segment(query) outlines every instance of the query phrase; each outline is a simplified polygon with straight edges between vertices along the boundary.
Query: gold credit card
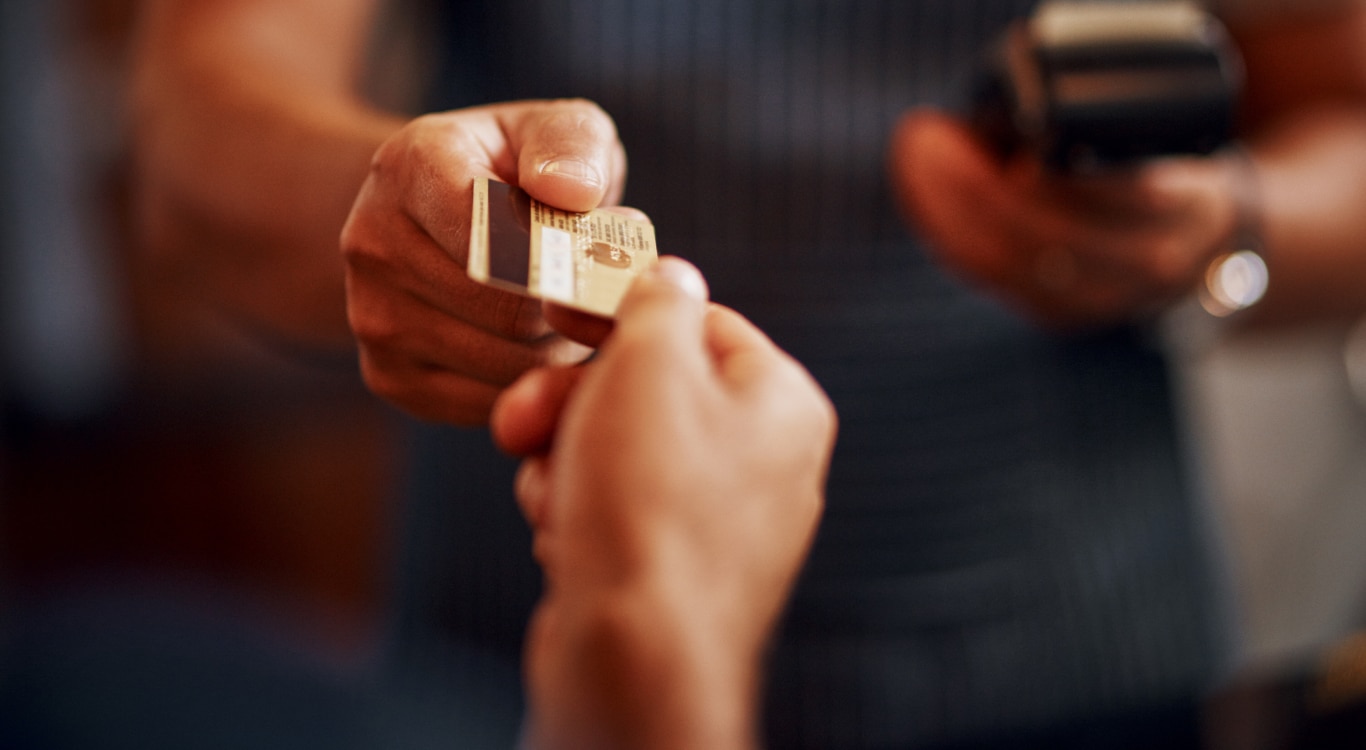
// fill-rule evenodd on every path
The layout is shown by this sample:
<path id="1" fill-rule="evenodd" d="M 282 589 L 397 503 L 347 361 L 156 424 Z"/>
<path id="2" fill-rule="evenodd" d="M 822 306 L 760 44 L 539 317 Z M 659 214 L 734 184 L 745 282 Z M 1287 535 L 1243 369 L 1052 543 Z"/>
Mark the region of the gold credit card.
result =
<path id="1" fill-rule="evenodd" d="M 658 256 L 652 224 L 602 209 L 581 213 L 563 211 L 540 203 L 518 188 L 484 178 L 474 178 L 468 273 L 476 281 L 525 295 L 548 300 L 602 316 L 612 316 L 635 275 L 656 262 Z"/>

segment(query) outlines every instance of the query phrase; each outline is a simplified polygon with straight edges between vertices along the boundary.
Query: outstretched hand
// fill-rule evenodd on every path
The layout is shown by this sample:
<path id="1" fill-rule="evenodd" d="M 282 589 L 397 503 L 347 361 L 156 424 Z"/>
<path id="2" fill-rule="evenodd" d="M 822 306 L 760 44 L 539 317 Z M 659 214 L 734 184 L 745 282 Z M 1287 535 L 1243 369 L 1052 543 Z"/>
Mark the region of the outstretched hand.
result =
<path id="1" fill-rule="evenodd" d="M 1156 312 L 1194 289 L 1210 263 L 1230 247 L 1238 220 L 1241 170 L 1232 158 L 1172 158 L 1105 176 L 1067 177 L 1051 174 L 1032 156 L 1019 156 L 1003 161 L 961 121 L 925 109 L 906 115 L 893 139 L 891 169 L 905 214 L 923 231 L 944 266 L 1042 323 L 1061 328 L 1088 328 L 1128 321 Z"/>
<path id="2" fill-rule="evenodd" d="M 556 334 L 546 322 L 539 302 L 481 285 L 465 276 L 473 178 L 486 177 L 518 185 L 538 200 L 570 211 L 585 211 L 618 200 L 625 178 L 625 156 L 611 118 L 593 103 L 578 100 L 514 102 L 423 116 L 412 121 L 379 148 L 342 234 L 349 322 L 358 342 L 362 373 L 370 389 L 421 419 L 468 425 L 484 424 L 497 394 L 529 368 L 544 364 L 573 362 L 586 356 L 588 350 Z"/>

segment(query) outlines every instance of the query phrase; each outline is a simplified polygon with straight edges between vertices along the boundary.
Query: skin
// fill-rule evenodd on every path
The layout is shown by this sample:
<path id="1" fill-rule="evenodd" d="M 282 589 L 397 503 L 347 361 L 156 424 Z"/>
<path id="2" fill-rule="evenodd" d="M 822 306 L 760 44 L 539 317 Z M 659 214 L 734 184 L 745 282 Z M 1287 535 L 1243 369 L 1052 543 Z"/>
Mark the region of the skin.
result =
<path id="1" fill-rule="evenodd" d="M 369 387 L 422 420 L 483 424 L 496 394 L 529 366 L 580 359 L 585 353 L 546 326 L 570 316 L 473 286 L 463 276 L 466 216 L 468 180 L 477 174 L 519 183 L 540 200 L 574 210 L 615 203 L 623 187 L 626 162 L 609 116 L 583 101 L 506 103 L 406 120 L 375 110 L 357 94 L 373 1 L 152 0 L 141 31 L 134 108 L 141 213 L 147 242 L 216 308 L 307 346 L 357 349 Z M 904 214 L 929 239 L 942 264 L 1044 324 L 1068 330 L 1142 319 L 1188 295 L 1235 229 L 1239 173 L 1226 159 L 1175 159 L 1106 178 L 1059 179 L 1025 158 L 1001 162 L 962 123 L 938 111 L 910 111 L 893 134 L 888 164 Z M 1270 14 L 1231 22 L 1250 71 L 1244 131 L 1259 178 L 1263 229 L 1273 281 L 1267 299 L 1243 321 L 1266 324 L 1345 317 L 1366 308 L 1366 256 L 1358 241 L 1366 232 L 1366 107 L 1366 5 L 1350 3 L 1303 18 Z M 337 260 L 337 233 L 344 224 L 342 261 Z M 310 29 L 307 34 L 261 32 L 270 29 Z"/>
<path id="2" fill-rule="evenodd" d="M 971 283 L 986 288 L 1027 316 L 1049 326 L 1071 331 L 1146 318 L 1187 295 L 1201 281 L 1206 267 L 1230 246 L 1244 196 L 1260 192 L 1259 211 L 1272 283 L 1264 302 L 1243 318 L 1249 323 L 1280 324 L 1349 317 L 1366 308 L 1366 253 L 1359 242 L 1366 229 L 1366 107 L 1366 4 L 1347 3 L 1311 16 L 1293 17 L 1271 14 L 1229 21 L 1248 65 L 1248 88 L 1241 127 L 1257 186 L 1249 191 L 1247 165 L 1234 158 L 1175 158 L 1147 164 L 1127 172 L 1088 177 L 1060 177 L 1026 154 L 1002 160 L 964 123 L 932 109 L 907 113 L 893 135 L 889 168 L 904 214 L 928 237 L 939 261 Z"/>
<path id="3" fill-rule="evenodd" d="M 734 311 L 705 303 L 705 286 L 694 268 L 670 257 L 634 284 L 600 353 L 587 367 L 532 370 L 502 395 L 493 414 L 494 435 L 504 450 L 526 457 L 518 479 L 518 499 L 534 534 L 534 552 L 544 571 L 547 591 L 535 612 L 526 648 L 533 745 L 537 747 L 741 748 L 754 746 L 763 649 L 810 544 L 820 510 L 835 426 L 834 410 L 807 372 Z"/>
<path id="4" fill-rule="evenodd" d="M 808 539 L 824 465 L 819 436 L 834 421 L 810 385 L 743 320 L 720 308 L 654 310 L 647 285 L 639 316 L 631 308 L 591 366 L 567 370 L 555 365 L 578 360 L 609 326 L 471 284 L 463 274 L 470 178 L 482 175 L 516 183 L 544 202 L 577 211 L 617 201 L 627 166 L 610 117 L 588 101 L 511 102 L 408 119 L 375 109 L 357 92 L 374 7 L 372 0 L 148 0 L 139 34 L 132 109 L 139 213 L 145 246 L 213 308 L 302 345 L 356 351 L 369 387 L 418 418 L 469 425 L 486 423 L 500 394 L 525 372 L 535 373 L 504 395 L 493 425 L 505 449 L 530 458 L 518 488 L 550 587 L 528 642 L 535 737 L 582 746 L 640 743 L 726 747 L 751 742 L 760 646 Z M 943 264 L 1047 325 L 1075 329 L 1141 318 L 1185 295 L 1231 233 L 1237 212 L 1232 167 L 1220 160 L 1174 160 L 1098 180 L 1062 180 L 1023 160 L 1000 162 L 963 125 L 940 112 L 909 112 L 894 134 L 888 165 L 905 215 L 931 239 Z M 1303 20 L 1272 17 L 1235 22 L 1251 74 L 1245 127 L 1263 198 L 1262 221 L 1274 281 L 1266 301 L 1248 320 L 1271 323 L 1366 310 L 1366 210 L 1366 10 L 1353 3 Z M 758 456 L 752 446 L 805 434 L 803 445 Z M 648 697 L 660 710 L 634 710 Z M 599 408 L 609 396 L 623 408 Z"/>
<path id="5" fill-rule="evenodd" d="M 373 14 L 372 3 L 222 1 L 144 3 L 137 31 L 131 108 L 136 202 L 143 246 L 212 308 L 298 342 L 331 350 L 352 347 L 346 316 L 342 266 L 338 261 L 337 238 L 377 147 L 404 124 L 401 119 L 370 109 L 355 93 L 367 30 Z M 268 29 L 308 28 L 308 34 L 263 33 Z"/>
<path id="6" fill-rule="evenodd" d="M 140 30 L 133 102 L 138 205 L 145 244 L 216 309 L 302 346 L 337 350 L 357 346 L 363 376 L 374 391 L 421 419 L 468 425 L 484 424 L 496 394 L 532 365 L 580 360 L 588 351 L 551 331 L 538 304 L 473 283 L 464 274 L 469 210 L 471 179 L 480 175 L 518 184 L 539 200 L 573 211 L 616 202 L 625 179 L 625 157 L 611 119 L 594 104 L 580 100 L 507 103 L 405 120 L 374 110 L 356 94 L 363 49 L 375 9 L 372 2 L 226 0 L 176 1 L 149 2 Z M 298 28 L 309 34 L 268 33 L 262 30 Z M 574 326 L 574 317 L 561 310 L 559 320 Z"/>
<path id="7" fill-rule="evenodd" d="M 618 197 L 626 162 L 611 119 L 595 105 L 581 100 L 505 104 L 426 116 L 411 122 L 380 146 L 340 237 L 346 272 L 348 320 L 359 344 L 361 371 L 373 391 L 423 418 L 459 424 L 485 424 L 494 398 L 522 372 L 544 362 L 570 363 L 589 353 L 555 333 L 546 322 L 539 302 L 481 285 L 465 276 L 472 178 L 483 176 L 517 184 L 541 201 L 570 210 L 587 210 Z"/>
<path id="8" fill-rule="evenodd" d="M 571 210 L 617 200 L 626 164 L 609 117 L 587 101 L 521 102 L 434 115 L 406 122 L 372 111 L 354 95 L 353 63 L 373 8 L 363 3 L 152 2 L 141 33 L 136 100 L 140 201 L 148 243 L 201 287 L 209 303 L 306 344 L 335 347 L 354 330 L 363 371 L 371 387 L 421 418 L 483 424 L 498 393 L 529 369 L 536 373 L 509 394 L 497 434 L 509 450 L 533 454 L 519 484 L 519 497 L 534 528 L 549 587 L 528 643 L 535 734 L 541 744 L 598 747 L 601 739 L 636 746 L 747 747 L 752 741 L 761 649 L 808 546 L 818 513 L 835 421 L 829 405 L 806 373 L 733 312 L 705 306 L 705 286 L 691 269 L 680 286 L 667 270 L 634 295 L 599 362 L 582 369 L 540 369 L 581 358 L 586 349 L 549 329 L 546 318 L 591 344 L 606 336 L 612 325 L 475 285 L 462 274 L 468 216 L 470 178 L 483 175 L 519 184 L 536 198 Z M 614 438 L 618 473 L 569 471 L 589 434 Z M 680 444 L 692 447 L 686 461 L 730 466 L 711 476 L 651 476 Z M 646 484 L 670 489 L 645 508 L 635 501 Z M 313 31 L 296 39 L 258 33 L 276 25 Z M 643 696 L 663 701 L 661 712 L 625 711 Z M 634 409 L 600 409 L 600 405 L 633 393 Z M 567 379 L 583 372 L 583 387 L 570 399 Z M 613 531 L 611 546 L 580 543 Z M 549 436 L 561 422 L 559 450 L 549 450 Z M 656 419 L 668 419 L 678 431 L 661 433 Z"/>

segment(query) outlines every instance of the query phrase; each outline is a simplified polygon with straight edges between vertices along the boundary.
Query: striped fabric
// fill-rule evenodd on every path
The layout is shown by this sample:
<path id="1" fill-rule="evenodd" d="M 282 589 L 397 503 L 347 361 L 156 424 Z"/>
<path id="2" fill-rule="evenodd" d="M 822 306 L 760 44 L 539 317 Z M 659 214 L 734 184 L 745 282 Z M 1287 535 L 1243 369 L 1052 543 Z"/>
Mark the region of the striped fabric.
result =
<path id="1" fill-rule="evenodd" d="M 1033 329 L 935 269 L 892 207 L 885 172 L 886 137 L 899 114 L 916 105 L 961 106 L 978 50 L 1032 4 L 1015 0 L 698 0 L 494 0 L 449 4 L 448 53 L 433 104 L 442 108 L 529 97 L 584 96 L 600 102 L 616 119 L 631 162 L 627 202 L 652 214 L 662 252 L 689 257 L 707 273 L 717 299 L 744 311 L 811 369 L 842 414 L 827 516 L 774 656 L 768 710 L 771 747 L 917 747 L 998 737 L 1190 700 L 1218 669 L 1221 619 L 1206 530 L 1186 484 L 1163 360 L 1138 331 L 1118 330 L 1081 340 L 1056 338 Z M 484 433 L 415 427 L 416 451 L 395 646 L 396 669 L 438 676 L 471 650 L 514 665 L 538 578 L 510 495 L 511 465 L 494 454 Z"/>

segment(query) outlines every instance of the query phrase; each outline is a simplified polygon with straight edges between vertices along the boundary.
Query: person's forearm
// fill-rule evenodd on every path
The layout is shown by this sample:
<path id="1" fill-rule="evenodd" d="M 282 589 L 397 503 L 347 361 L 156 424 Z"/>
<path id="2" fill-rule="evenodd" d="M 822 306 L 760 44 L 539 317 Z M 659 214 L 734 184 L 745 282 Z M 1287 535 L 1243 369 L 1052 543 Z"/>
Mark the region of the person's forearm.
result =
<path id="1" fill-rule="evenodd" d="M 1250 149 L 1256 168 L 1262 215 L 1260 221 L 1270 281 L 1265 299 L 1252 312 L 1249 322 L 1267 325 L 1348 318 L 1366 311 L 1366 108 L 1335 106 L 1308 110 L 1262 130 L 1251 140 Z"/>
<path id="2" fill-rule="evenodd" d="M 350 338 L 346 324 L 338 236 L 376 147 L 402 123 L 367 107 L 354 93 L 370 13 L 369 2 L 241 2 L 167 2 L 151 4 L 142 32 L 133 109 L 136 143 L 138 209 L 145 243 L 171 263 L 215 306 L 275 335 L 311 345 L 347 346 Z"/>

